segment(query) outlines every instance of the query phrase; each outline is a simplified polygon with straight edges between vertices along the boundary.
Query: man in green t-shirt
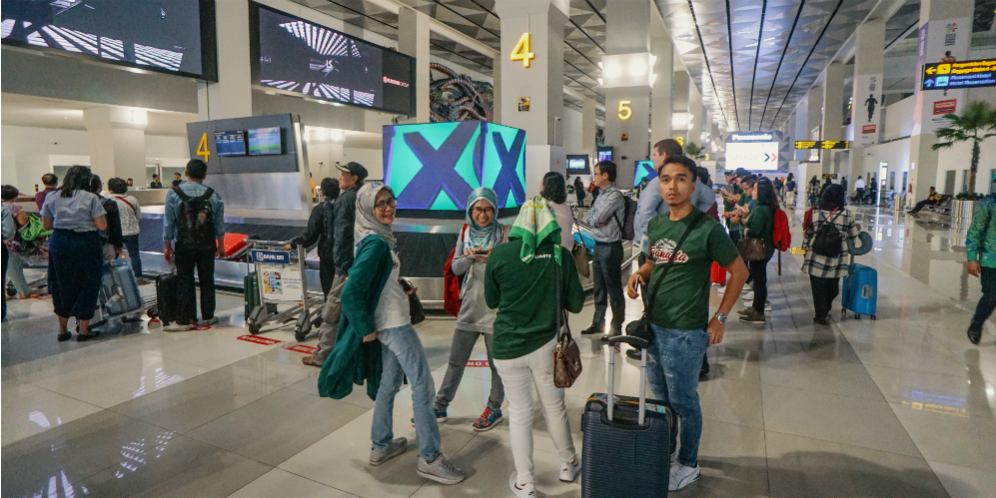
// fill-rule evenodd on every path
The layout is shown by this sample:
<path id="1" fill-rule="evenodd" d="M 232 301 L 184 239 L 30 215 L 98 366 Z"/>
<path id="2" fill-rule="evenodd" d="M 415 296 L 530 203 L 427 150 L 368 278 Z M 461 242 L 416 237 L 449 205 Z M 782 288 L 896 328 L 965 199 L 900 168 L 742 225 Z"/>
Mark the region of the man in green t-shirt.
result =
<path id="1" fill-rule="evenodd" d="M 655 397 L 671 404 L 680 420 L 681 449 L 676 458 L 672 452 L 669 487 L 670 491 L 680 489 L 697 480 L 700 474 L 697 462 L 698 447 L 702 429 L 702 417 L 697 390 L 700 369 L 707 346 L 722 342 L 726 320 L 748 276 L 748 271 L 724 228 L 716 221 L 695 209 L 689 201 L 695 188 L 696 168 L 695 162 L 686 157 L 668 157 L 660 171 L 660 193 L 669 206 L 669 212 L 652 217 L 647 229 L 648 261 L 628 280 L 627 291 L 630 298 L 638 298 L 638 287 L 648 282 L 650 320 L 655 339 L 648 351 L 648 378 Z M 727 286 L 733 292 L 726 292 L 717 312 L 710 321 L 708 314 L 711 264 L 715 261 L 731 274 Z M 677 448 L 677 434 L 672 430 L 671 449 Z M 680 247 L 675 247 L 691 225 L 691 230 Z"/>

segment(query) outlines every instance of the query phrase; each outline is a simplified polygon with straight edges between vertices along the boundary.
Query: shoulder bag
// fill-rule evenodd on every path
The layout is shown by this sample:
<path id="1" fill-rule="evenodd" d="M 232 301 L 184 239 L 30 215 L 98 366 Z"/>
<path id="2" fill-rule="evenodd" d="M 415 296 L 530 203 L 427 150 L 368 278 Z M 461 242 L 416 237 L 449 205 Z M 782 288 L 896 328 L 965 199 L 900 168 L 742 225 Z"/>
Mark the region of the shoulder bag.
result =
<path id="1" fill-rule="evenodd" d="M 745 228 L 744 236 L 737 242 L 737 248 L 740 255 L 745 261 L 761 261 L 765 259 L 766 253 L 763 238 L 747 236 L 747 231 Z"/>
<path id="2" fill-rule="evenodd" d="M 581 354 L 577 344 L 572 338 L 566 313 L 562 305 L 561 276 L 560 266 L 554 261 L 556 282 L 555 287 L 557 294 L 557 344 L 554 353 L 554 383 L 556 388 L 570 388 L 581 373 L 582 369 Z"/>
<path id="3" fill-rule="evenodd" d="M 587 248 L 584 244 L 583 237 L 579 242 L 575 243 L 571 251 L 579 275 L 586 278 L 590 278 L 590 256 Z"/>
<path id="4" fill-rule="evenodd" d="M 644 312 L 641 318 L 630 323 L 626 328 L 626 335 L 638 337 L 646 340 L 651 343 L 655 337 L 650 325 L 650 313 L 652 312 L 657 292 L 660 287 L 673 263 L 674 259 L 682 246 L 687 237 L 702 219 L 706 216 L 704 212 L 698 211 L 676 245 L 661 271 L 660 277 L 650 292 L 645 295 L 646 299 L 646 304 Z"/>

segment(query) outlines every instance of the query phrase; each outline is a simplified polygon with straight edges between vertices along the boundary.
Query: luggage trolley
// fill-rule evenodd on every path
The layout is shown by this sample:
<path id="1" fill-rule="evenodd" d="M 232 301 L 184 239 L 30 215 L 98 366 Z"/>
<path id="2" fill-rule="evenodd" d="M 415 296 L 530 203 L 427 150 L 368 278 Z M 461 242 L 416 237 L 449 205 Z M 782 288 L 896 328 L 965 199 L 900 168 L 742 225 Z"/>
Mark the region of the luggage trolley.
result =
<path id="1" fill-rule="evenodd" d="M 246 278 L 246 301 L 255 298 L 252 309 L 246 316 L 246 324 L 250 333 L 254 335 L 261 333 L 263 326 L 268 323 L 277 323 L 284 324 L 296 319 L 295 338 L 299 341 L 303 341 L 310 331 L 324 304 L 324 298 L 309 297 L 306 284 L 306 249 L 300 245 L 290 251 L 283 250 L 288 241 L 258 240 L 250 240 L 249 256 L 254 269 Z M 280 303 L 284 304 L 295 303 L 297 305 L 280 312 L 275 306 Z"/>

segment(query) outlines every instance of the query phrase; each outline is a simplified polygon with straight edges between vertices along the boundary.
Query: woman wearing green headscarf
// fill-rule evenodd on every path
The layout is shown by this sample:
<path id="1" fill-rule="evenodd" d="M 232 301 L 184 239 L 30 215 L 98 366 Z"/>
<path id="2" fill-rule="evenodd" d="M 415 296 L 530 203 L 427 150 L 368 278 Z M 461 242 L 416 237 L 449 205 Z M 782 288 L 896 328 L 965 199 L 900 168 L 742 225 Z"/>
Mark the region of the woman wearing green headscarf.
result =
<path id="1" fill-rule="evenodd" d="M 451 267 L 454 274 L 462 277 L 460 296 L 461 305 L 457 318 L 447 371 L 437 394 L 434 405 L 437 421 L 441 423 L 447 421 L 447 407 L 453 399 L 461 382 L 466 364 L 479 337 L 483 335 L 492 373 L 490 396 L 483 413 L 472 425 L 476 432 L 488 431 L 504 419 L 501 411 L 504 395 L 501 379 L 493 364 L 492 351 L 492 332 L 496 313 L 486 305 L 484 297 L 484 275 L 488 256 L 494 247 L 504 241 L 504 225 L 497 220 L 497 196 L 493 190 L 481 186 L 472 192 L 467 203 L 466 222 L 457 240 Z"/>
<path id="2" fill-rule="evenodd" d="M 584 295 L 571 252 L 560 246 L 561 229 L 546 199 L 535 197 L 526 201 L 508 236 L 508 242 L 495 247 L 488 258 L 485 274 L 485 297 L 488 307 L 498 310 L 494 324 L 492 353 L 508 399 L 509 429 L 511 445 L 516 471 L 509 479 L 509 487 L 517 497 L 535 496 L 535 481 L 532 449 L 533 405 L 532 390 L 535 385 L 550 435 L 561 459 L 560 481 L 573 482 L 580 471 L 580 464 L 570 431 L 564 400 L 564 391 L 554 385 L 553 360 L 560 309 L 576 313 L 583 308 Z"/>

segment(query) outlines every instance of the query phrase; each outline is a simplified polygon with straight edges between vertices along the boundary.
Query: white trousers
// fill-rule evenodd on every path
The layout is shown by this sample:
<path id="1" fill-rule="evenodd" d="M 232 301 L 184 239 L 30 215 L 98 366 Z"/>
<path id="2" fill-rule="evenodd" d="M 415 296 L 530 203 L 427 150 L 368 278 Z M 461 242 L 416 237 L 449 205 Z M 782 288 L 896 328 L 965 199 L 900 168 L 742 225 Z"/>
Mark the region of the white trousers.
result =
<path id="1" fill-rule="evenodd" d="M 556 345 L 555 339 L 538 349 L 520 358 L 503 360 L 495 359 L 494 364 L 500 375 L 508 402 L 509 428 L 512 452 L 519 483 L 535 483 L 533 455 L 533 425 L 534 411 L 532 391 L 534 382 L 548 430 L 562 462 L 569 462 L 575 457 L 576 452 L 569 425 L 564 398 L 564 390 L 554 386 L 553 370 L 554 366 L 553 355 Z"/>

